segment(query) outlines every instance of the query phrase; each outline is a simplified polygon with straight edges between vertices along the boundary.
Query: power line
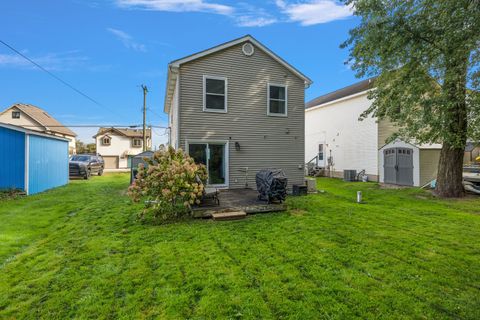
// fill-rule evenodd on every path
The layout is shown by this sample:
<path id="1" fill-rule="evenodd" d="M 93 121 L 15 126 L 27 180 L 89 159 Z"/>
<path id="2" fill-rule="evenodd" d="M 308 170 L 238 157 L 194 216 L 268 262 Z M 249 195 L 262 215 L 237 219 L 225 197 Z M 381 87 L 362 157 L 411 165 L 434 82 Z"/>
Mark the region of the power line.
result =
<path id="1" fill-rule="evenodd" d="M 14 52 L 20 56 L 34 65 L 41 70 L 45 72 L 55 79 L 84 97 L 99 106 L 105 107 L 102 104 L 97 101 L 81 91 L 66 81 L 57 76 L 28 57 L 19 51 L 2 40 L 0 38 L 0 43 L 1 43 Z"/>
<path id="2" fill-rule="evenodd" d="M 148 111 L 159 117 L 163 118 L 164 116 L 161 115 L 157 113 L 151 108 L 147 108 Z"/>
<path id="3" fill-rule="evenodd" d="M 0 43 L 2 44 L 26 60 L 34 65 L 38 68 L 66 86 L 82 96 L 95 104 L 99 106 L 107 109 L 118 114 L 115 110 L 104 105 L 80 90 L 76 88 L 71 84 L 53 73 L 42 66 L 25 55 L 13 47 L 2 40 L 0 38 Z"/>
<path id="4" fill-rule="evenodd" d="M 77 128 L 84 127 L 105 127 L 132 128 L 139 128 L 143 126 L 142 124 L 135 125 L 113 124 L 76 124 L 68 125 L 70 124 L 67 124 L 63 125 L 50 125 L 46 126 L 42 125 L 23 125 L 20 127 L 46 127 L 50 128 L 63 127 L 73 127 L 71 128 L 79 127 Z M 151 127 L 161 129 L 169 129 L 168 127 L 152 125 L 148 125 L 148 127 Z"/>
<path id="5" fill-rule="evenodd" d="M 164 129 L 166 130 L 162 133 L 158 132 L 160 131 L 155 130 L 155 128 L 152 128 L 154 134 L 155 133 L 158 137 L 159 135 L 159 137 L 168 135 L 167 128 Z M 160 128 L 158 129 L 162 129 L 164 128 Z"/>
<path id="6" fill-rule="evenodd" d="M 4 41 L 0 39 L 0 43 L 8 48 L 21 57 L 29 62 L 61 83 L 95 104 L 101 107 L 105 108 L 118 114 L 115 110 L 104 105 L 88 95 L 82 91 L 78 89 L 71 84 L 53 73 L 25 55 Z M 148 108 L 149 111 L 159 117 L 164 117 L 157 113 L 150 108 Z M 143 90 L 143 85 L 142 88 Z"/>

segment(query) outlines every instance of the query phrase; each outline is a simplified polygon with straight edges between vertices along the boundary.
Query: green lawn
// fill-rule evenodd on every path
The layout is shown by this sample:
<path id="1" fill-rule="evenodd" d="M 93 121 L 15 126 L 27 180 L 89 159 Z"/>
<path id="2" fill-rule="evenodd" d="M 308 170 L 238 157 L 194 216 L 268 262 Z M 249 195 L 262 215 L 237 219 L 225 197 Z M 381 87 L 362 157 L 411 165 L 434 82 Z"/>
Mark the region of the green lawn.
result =
<path id="1" fill-rule="evenodd" d="M 169 318 L 266 319 L 377 318 L 480 319 L 480 200 L 443 201 L 417 190 L 381 190 L 374 184 L 348 184 L 338 180 L 318 179 L 318 187 L 326 192 L 299 198 L 289 198 L 290 212 L 250 216 L 244 221 L 218 222 L 204 220 L 186 221 L 163 226 L 141 225 L 135 218 L 140 206 L 131 204 L 125 193 L 129 178 L 125 173 L 71 182 L 68 186 L 25 198 L 0 201 L 0 318 L 39 318 L 52 319 L 81 318 Z M 363 190 L 365 204 L 355 204 L 356 190 Z"/>

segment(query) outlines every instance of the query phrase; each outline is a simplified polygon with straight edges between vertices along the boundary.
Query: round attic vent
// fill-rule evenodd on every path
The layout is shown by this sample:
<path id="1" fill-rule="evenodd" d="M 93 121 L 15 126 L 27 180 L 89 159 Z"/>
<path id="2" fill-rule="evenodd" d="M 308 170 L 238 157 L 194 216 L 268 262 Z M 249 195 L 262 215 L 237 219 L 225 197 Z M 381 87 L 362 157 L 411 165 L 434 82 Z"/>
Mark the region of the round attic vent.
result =
<path id="1" fill-rule="evenodd" d="M 243 52 L 246 56 L 250 56 L 253 55 L 254 51 L 254 48 L 252 44 L 250 43 L 246 43 L 242 46 L 242 50 Z"/>

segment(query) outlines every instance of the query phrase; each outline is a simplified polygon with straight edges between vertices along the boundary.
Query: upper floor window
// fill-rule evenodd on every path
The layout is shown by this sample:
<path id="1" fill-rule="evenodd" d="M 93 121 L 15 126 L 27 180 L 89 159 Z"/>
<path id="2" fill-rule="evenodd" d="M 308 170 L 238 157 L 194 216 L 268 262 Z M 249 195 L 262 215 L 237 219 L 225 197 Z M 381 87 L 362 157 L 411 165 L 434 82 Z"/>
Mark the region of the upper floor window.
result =
<path id="1" fill-rule="evenodd" d="M 133 147 L 141 147 L 142 145 L 142 140 L 137 138 L 136 138 L 134 139 L 133 140 Z"/>
<path id="2" fill-rule="evenodd" d="M 111 138 L 107 136 L 106 136 L 102 138 L 102 145 L 106 145 L 107 146 L 111 144 Z"/>
<path id="3" fill-rule="evenodd" d="M 268 84 L 268 99 L 267 114 L 275 116 L 287 116 L 287 87 L 284 85 Z"/>
<path id="4" fill-rule="evenodd" d="M 12 111 L 12 118 L 15 119 L 19 119 L 20 117 L 20 111 Z"/>
<path id="5" fill-rule="evenodd" d="M 218 77 L 204 76 L 204 111 L 219 112 L 227 112 L 227 78 Z"/>

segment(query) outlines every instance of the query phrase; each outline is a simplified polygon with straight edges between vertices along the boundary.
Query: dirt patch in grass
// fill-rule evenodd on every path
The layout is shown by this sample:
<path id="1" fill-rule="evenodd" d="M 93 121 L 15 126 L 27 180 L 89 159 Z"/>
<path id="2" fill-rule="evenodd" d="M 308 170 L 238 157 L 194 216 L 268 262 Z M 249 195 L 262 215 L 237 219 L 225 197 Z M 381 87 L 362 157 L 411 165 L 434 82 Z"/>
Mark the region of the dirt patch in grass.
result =
<path id="1" fill-rule="evenodd" d="M 19 190 L 12 189 L 10 190 L 0 190 L 0 200 L 14 199 L 26 194 L 23 191 Z"/>
<path id="2" fill-rule="evenodd" d="M 410 189 L 414 187 L 409 186 L 404 186 L 391 184 L 379 183 L 380 189 L 391 189 L 395 190 Z"/>
<path id="3" fill-rule="evenodd" d="M 308 211 L 304 210 L 296 208 L 297 209 L 291 209 L 288 211 L 290 215 L 295 216 L 302 216 L 306 214 L 307 212 Z"/>

